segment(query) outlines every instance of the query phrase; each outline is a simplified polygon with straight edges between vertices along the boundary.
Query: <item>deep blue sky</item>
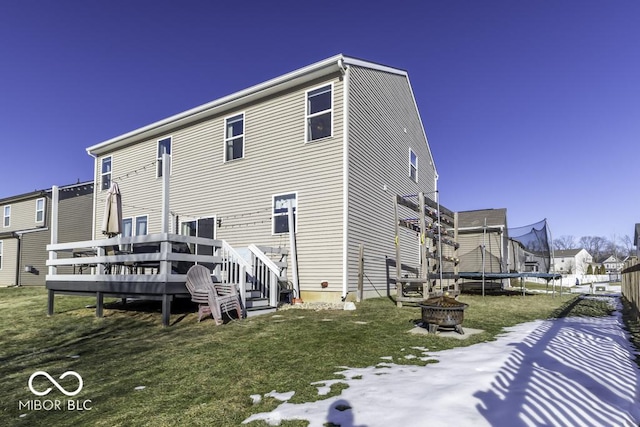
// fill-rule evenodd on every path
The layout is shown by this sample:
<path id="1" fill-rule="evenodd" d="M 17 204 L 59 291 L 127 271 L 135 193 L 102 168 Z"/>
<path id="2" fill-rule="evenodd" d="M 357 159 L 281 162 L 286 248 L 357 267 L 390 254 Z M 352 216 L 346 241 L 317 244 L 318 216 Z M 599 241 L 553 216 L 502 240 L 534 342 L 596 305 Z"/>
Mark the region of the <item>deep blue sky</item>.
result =
<path id="1" fill-rule="evenodd" d="M 597 1 L 453 1 L 241 1 L 23 1 L 2 1 L 0 15 L 0 198 L 92 178 L 93 162 L 84 149 L 89 146 L 339 53 L 407 69 L 439 173 L 442 204 L 453 210 L 507 208 L 509 227 L 522 226 L 547 218 L 553 235 L 633 236 L 634 223 L 640 222 L 638 189 L 640 156 L 640 2 L 635 0 Z"/>

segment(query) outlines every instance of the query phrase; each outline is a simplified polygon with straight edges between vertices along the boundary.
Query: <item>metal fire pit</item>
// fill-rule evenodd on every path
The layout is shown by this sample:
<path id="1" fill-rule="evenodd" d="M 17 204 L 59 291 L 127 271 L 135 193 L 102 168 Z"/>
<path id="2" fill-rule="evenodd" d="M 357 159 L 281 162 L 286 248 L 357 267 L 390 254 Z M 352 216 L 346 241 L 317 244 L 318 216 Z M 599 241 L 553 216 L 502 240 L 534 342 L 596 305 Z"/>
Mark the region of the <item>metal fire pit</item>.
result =
<path id="1" fill-rule="evenodd" d="M 423 327 L 427 327 L 429 332 L 434 334 L 438 331 L 439 327 L 445 327 L 454 328 L 457 333 L 464 334 L 461 324 L 462 324 L 464 316 L 464 310 L 469 306 L 447 296 L 436 297 L 430 298 L 419 304 L 422 309 L 422 315 Z"/>

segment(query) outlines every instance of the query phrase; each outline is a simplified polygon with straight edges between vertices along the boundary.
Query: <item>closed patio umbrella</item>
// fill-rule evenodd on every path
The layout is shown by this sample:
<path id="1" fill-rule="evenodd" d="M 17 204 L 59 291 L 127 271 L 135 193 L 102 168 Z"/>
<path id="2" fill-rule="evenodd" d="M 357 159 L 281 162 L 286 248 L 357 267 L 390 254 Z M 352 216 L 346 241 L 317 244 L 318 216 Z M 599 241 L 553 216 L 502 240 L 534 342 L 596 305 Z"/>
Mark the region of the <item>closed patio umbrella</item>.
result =
<path id="1" fill-rule="evenodd" d="M 122 212 L 121 195 L 117 183 L 113 182 L 107 193 L 107 197 L 106 200 L 102 226 L 102 233 L 110 237 L 116 236 L 122 232 Z"/>

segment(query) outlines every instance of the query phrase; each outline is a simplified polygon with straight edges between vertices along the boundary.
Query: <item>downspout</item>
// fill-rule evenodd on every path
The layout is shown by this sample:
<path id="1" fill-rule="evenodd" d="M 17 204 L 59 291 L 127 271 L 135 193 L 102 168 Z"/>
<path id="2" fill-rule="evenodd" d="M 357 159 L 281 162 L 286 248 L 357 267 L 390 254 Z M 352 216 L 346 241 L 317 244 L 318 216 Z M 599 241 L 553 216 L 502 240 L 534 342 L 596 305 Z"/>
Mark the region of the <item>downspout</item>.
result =
<path id="1" fill-rule="evenodd" d="M 21 247 L 22 235 L 18 233 L 13 233 L 15 238 L 17 239 L 17 246 L 16 269 L 15 286 L 17 287 L 21 286 L 20 280 L 21 272 L 21 267 L 20 269 L 22 255 L 21 252 Z"/>
<path id="2" fill-rule="evenodd" d="M 342 300 L 345 300 L 349 291 L 348 283 L 349 279 L 348 269 L 349 233 L 348 227 L 349 219 L 348 213 L 349 209 L 349 134 L 348 108 L 349 106 L 349 67 L 345 66 L 343 58 L 338 58 L 338 65 L 342 74 L 343 82 L 343 245 L 342 278 L 343 282 L 342 291 Z"/>

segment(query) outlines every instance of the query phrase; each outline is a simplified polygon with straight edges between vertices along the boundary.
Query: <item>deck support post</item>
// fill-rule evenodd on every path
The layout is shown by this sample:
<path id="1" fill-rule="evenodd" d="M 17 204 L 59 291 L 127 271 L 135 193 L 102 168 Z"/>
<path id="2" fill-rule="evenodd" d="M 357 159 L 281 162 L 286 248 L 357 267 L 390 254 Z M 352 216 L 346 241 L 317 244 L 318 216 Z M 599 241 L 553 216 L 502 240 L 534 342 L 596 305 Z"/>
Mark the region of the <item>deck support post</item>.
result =
<path id="1" fill-rule="evenodd" d="M 54 291 L 50 289 L 48 291 L 48 303 L 47 314 L 48 316 L 52 316 L 54 313 Z"/>
<path id="2" fill-rule="evenodd" d="M 162 297 L 162 323 L 165 327 L 169 326 L 171 307 L 171 295 L 165 293 Z"/>
<path id="3" fill-rule="evenodd" d="M 102 292 L 97 292 L 96 295 L 96 300 L 97 298 L 96 305 L 96 317 L 101 318 L 103 317 L 103 310 L 104 296 Z"/>

